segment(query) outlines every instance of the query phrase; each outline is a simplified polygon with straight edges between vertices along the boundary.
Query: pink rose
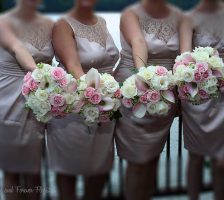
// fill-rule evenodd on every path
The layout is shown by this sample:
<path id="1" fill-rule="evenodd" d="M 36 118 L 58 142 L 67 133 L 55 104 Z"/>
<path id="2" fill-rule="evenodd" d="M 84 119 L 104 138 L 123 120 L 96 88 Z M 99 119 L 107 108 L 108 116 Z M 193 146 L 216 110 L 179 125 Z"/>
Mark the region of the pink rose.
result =
<path id="1" fill-rule="evenodd" d="M 114 97 L 117 98 L 121 98 L 122 94 L 121 90 L 119 89 L 115 92 Z"/>
<path id="2" fill-rule="evenodd" d="M 65 78 L 66 73 L 64 69 L 60 67 L 53 67 L 51 71 L 51 76 L 52 76 L 54 80 L 61 80 Z"/>
<path id="3" fill-rule="evenodd" d="M 206 91 L 205 91 L 201 89 L 198 91 L 199 96 L 203 99 L 207 99 L 209 96 Z"/>
<path id="4" fill-rule="evenodd" d="M 63 115 L 62 112 L 63 114 L 66 108 L 66 105 L 63 106 L 59 107 L 52 106 L 51 111 L 52 115 L 55 117 L 57 117 Z"/>
<path id="5" fill-rule="evenodd" d="M 27 96 L 30 92 L 29 86 L 28 88 L 25 84 L 22 86 L 22 94 L 25 96 Z"/>
<path id="6" fill-rule="evenodd" d="M 187 84 L 181 86 L 180 85 L 179 90 L 181 93 L 187 95 L 185 94 L 189 94 L 190 88 L 191 87 Z"/>
<path id="7" fill-rule="evenodd" d="M 79 113 L 84 105 L 85 105 L 85 102 L 81 100 L 76 104 L 76 105 L 73 110 L 74 113 Z"/>
<path id="8" fill-rule="evenodd" d="M 31 78 L 32 80 L 32 74 L 33 73 L 29 72 L 24 76 L 24 80 L 23 78 L 24 82 L 28 82 Z"/>
<path id="9" fill-rule="evenodd" d="M 203 78 L 206 79 L 210 76 L 209 72 L 207 71 L 203 74 Z"/>
<path id="10" fill-rule="evenodd" d="M 85 98 L 91 98 L 93 95 L 95 91 L 95 88 L 91 87 L 90 87 L 86 88 L 86 89 L 84 93 Z"/>
<path id="11" fill-rule="evenodd" d="M 185 65 L 189 65 L 191 63 L 195 63 L 195 61 L 193 57 L 192 58 L 191 54 L 186 54 L 183 56 L 182 63 Z"/>
<path id="12" fill-rule="evenodd" d="M 208 69 L 208 64 L 204 62 L 199 62 L 201 63 L 197 63 L 196 65 L 198 73 L 202 74 L 206 72 Z"/>
<path id="13" fill-rule="evenodd" d="M 54 94 L 56 95 L 51 95 L 50 97 L 50 101 L 51 105 L 53 105 L 55 107 L 60 107 L 64 105 L 65 104 L 65 100 L 63 96 L 59 94 Z"/>
<path id="14" fill-rule="evenodd" d="M 194 78 L 196 82 L 202 81 L 201 80 L 202 78 L 200 74 L 198 72 L 194 74 Z"/>
<path id="15" fill-rule="evenodd" d="M 64 78 L 60 80 L 58 80 L 58 82 L 59 86 L 63 88 L 67 86 L 68 82 L 69 81 L 65 78 Z"/>
<path id="16" fill-rule="evenodd" d="M 106 123 L 111 121 L 109 115 L 106 113 L 100 113 L 99 119 L 100 123 Z"/>
<path id="17" fill-rule="evenodd" d="M 147 97 L 148 101 L 149 101 L 153 103 L 155 103 L 159 101 L 161 96 L 159 92 L 155 91 L 151 91 L 149 92 L 148 93 Z"/>
<path id="18" fill-rule="evenodd" d="M 132 108 L 133 107 L 132 100 L 131 99 L 123 98 L 122 100 L 122 104 L 127 108 Z"/>
<path id="19" fill-rule="evenodd" d="M 26 86 L 29 87 L 30 90 L 32 91 L 36 91 L 38 88 L 38 83 L 33 80 L 34 79 L 30 79 L 26 82 Z"/>
<path id="20" fill-rule="evenodd" d="M 147 104 L 148 102 L 148 93 L 145 93 L 141 96 L 140 97 L 139 101 L 142 103 Z"/>
<path id="21" fill-rule="evenodd" d="M 101 94 L 97 92 L 94 92 L 90 99 L 89 100 L 92 104 L 96 105 L 100 103 L 101 101 Z"/>
<path id="22" fill-rule="evenodd" d="M 156 70 L 156 74 L 160 76 L 165 76 L 168 72 L 168 71 L 165 67 L 161 66 L 157 66 Z"/>

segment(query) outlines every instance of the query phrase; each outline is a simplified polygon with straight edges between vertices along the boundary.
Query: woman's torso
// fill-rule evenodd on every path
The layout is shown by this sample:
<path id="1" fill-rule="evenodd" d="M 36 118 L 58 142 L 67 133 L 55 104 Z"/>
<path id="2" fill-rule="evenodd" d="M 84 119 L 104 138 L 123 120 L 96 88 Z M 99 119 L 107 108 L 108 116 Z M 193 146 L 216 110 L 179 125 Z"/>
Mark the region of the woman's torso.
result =
<path id="1" fill-rule="evenodd" d="M 102 72 L 106 72 L 111 73 L 113 68 L 117 61 L 119 56 L 118 50 L 107 28 L 106 23 L 104 19 L 98 16 L 98 20 L 96 24 L 92 25 L 87 25 L 83 24 L 69 15 L 65 15 L 64 19 L 70 26 L 73 30 L 77 46 L 78 55 L 79 55 L 81 65 L 86 73 L 90 68 L 95 68 Z M 56 60 L 60 62 L 59 59 Z"/>
<path id="2" fill-rule="evenodd" d="M 43 62 L 47 63 L 51 63 L 54 54 L 51 42 L 52 34 L 53 22 L 49 19 L 43 16 L 39 15 L 35 21 L 24 21 L 16 17 L 12 13 L 8 13 L 1 16 L 1 20 L 5 20 L 11 27 L 15 35 L 20 39 L 24 46 L 30 53 L 33 57 L 36 63 Z M 0 69 L 1 67 L 0 73 L 11 75 L 22 76 L 24 75 L 25 71 L 18 63 L 14 55 L 13 55 L 8 51 L 1 47 L 0 48 Z"/>
<path id="3" fill-rule="evenodd" d="M 138 16 L 141 29 L 144 35 L 148 48 L 148 53 L 149 63 L 153 62 L 153 59 L 158 60 L 166 59 L 169 60 L 173 60 L 177 55 L 179 51 L 178 27 L 181 12 L 176 8 L 170 5 L 170 12 L 167 18 L 160 19 L 156 19 L 151 16 L 147 14 L 141 3 L 137 3 L 129 8 Z M 132 50 L 130 46 L 126 41 L 122 33 L 121 34 L 121 45 L 122 43 L 121 59 L 132 59 Z"/>

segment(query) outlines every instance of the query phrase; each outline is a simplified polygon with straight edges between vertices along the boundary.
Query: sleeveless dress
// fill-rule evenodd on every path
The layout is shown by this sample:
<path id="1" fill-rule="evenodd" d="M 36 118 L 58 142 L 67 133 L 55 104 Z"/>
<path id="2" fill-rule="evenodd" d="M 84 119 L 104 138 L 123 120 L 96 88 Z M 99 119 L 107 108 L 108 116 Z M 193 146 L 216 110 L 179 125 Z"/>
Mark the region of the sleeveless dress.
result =
<path id="1" fill-rule="evenodd" d="M 14 56 L 0 46 L 0 167 L 2 170 L 16 173 L 39 173 L 40 171 L 42 154 L 44 142 L 44 124 L 37 122 L 32 112 L 25 109 L 25 100 L 21 92 L 23 82 L 23 78 L 26 72 L 18 63 Z M 14 17 L 10 14 L 6 14 L 0 17 L 0 18 L 10 23 L 16 34 L 30 53 L 31 53 L 36 63 L 41 62 L 45 62 L 50 63 L 54 55 L 51 43 L 51 38 L 53 23 L 49 19 L 42 17 L 36 22 L 28 23 Z"/>
<path id="2" fill-rule="evenodd" d="M 81 174 L 87 176 L 98 174 L 103 174 L 109 172 L 113 164 L 114 150 L 114 132 L 115 122 L 113 121 L 100 126 L 96 125 L 88 127 L 80 116 L 72 114 L 63 119 L 55 119 L 50 122 L 48 126 L 48 133 L 47 142 L 49 162 L 50 167 L 53 171 L 70 175 L 77 175 Z M 70 26 L 74 32 L 78 52 L 83 69 L 85 73 L 92 67 L 98 69 L 99 72 L 112 73 L 113 66 L 114 66 L 118 59 L 118 50 L 115 45 L 113 40 L 107 29 L 105 20 L 98 16 L 98 22 L 94 25 L 85 25 L 69 16 L 65 16 L 64 19 Z"/>
<path id="3" fill-rule="evenodd" d="M 160 154 L 164 147 L 168 134 L 176 113 L 177 107 L 178 106 L 174 105 L 167 116 L 158 117 L 148 115 L 141 119 L 135 117 L 129 109 L 122 108 L 123 117 L 117 122 L 115 134 L 115 139 L 119 156 L 131 162 L 138 163 L 144 163 L 149 161 L 160 155 Z M 161 19 L 157 19 L 153 18 L 146 13 L 143 7 L 139 2 L 129 8 L 136 13 L 139 18 L 140 25 L 148 46 L 148 65 L 162 65 L 171 71 L 174 63 L 174 60 L 178 54 L 179 48 L 178 32 L 177 28 L 178 24 L 178 18 L 180 11 L 172 6 L 170 14 L 167 18 Z M 121 41 L 122 47 L 120 63 L 115 73 L 115 77 L 119 82 L 123 82 L 127 78 L 133 74 L 132 70 L 134 65 L 132 54 L 132 50 L 121 33 Z"/>
<path id="4" fill-rule="evenodd" d="M 220 159 L 224 160 L 224 94 L 222 93 L 218 99 L 211 99 L 200 105 L 193 105 L 187 102 L 183 101 L 182 102 L 183 125 L 184 129 L 184 139 L 185 147 L 191 152 L 204 156 L 209 156 L 213 158 Z M 203 46 L 202 47 L 210 46 L 217 49 L 222 57 L 224 58 L 224 7 L 212 14 L 193 11 L 191 13 L 194 23 L 195 28 L 193 38 L 193 47 Z"/>

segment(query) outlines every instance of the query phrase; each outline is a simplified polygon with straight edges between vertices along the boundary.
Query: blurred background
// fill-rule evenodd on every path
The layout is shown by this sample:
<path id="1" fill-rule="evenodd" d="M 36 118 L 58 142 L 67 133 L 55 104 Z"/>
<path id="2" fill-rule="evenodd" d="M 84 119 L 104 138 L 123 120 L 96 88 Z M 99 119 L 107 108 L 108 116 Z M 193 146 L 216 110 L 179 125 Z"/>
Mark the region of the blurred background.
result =
<path id="1" fill-rule="evenodd" d="M 74 1 L 72 0 L 44 0 L 42 5 L 41 7 L 41 11 L 49 13 L 56 13 L 65 11 L 69 9 L 73 5 Z M 136 2 L 136 0 L 99 0 L 98 2 L 97 11 L 103 12 L 107 11 L 108 12 L 115 12 L 120 11 L 125 7 L 130 4 Z M 199 0 L 168 0 L 172 3 L 179 6 L 180 7 L 185 10 L 189 9 L 195 5 L 198 1 Z M 16 0 L 0 0 L 0 10 L 4 10 L 8 9 L 14 5 L 15 1 Z"/>

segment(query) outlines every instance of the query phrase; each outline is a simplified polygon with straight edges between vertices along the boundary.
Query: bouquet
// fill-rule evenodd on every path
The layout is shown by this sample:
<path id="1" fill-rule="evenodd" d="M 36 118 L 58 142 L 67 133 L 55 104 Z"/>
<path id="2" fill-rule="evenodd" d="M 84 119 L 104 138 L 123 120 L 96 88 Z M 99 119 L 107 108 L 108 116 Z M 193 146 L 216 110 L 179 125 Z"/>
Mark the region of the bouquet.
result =
<path id="1" fill-rule="evenodd" d="M 220 91 L 224 91 L 224 64 L 222 58 L 219 57 L 218 51 L 210 47 L 198 47 L 192 52 L 188 52 L 184 53 L 177 57 L 175 62 L 174 69 L 174 74 L 178 87 L 179 98 L 183 100 L 187 100 L 193 104 L 198 105 L 211 98 L 214 98 L 219 96 Z"/>
<path id="2" fill-rule="evenodd" d="M 109 74 L 105 73 L 100 74 L 95 68 L 91 68 L 86 75 L 82 76 L 78 82 L 78 88 L 76 96 L 76 99 L 80 99 L 76 104 L 74 113 L 75 112 L 81 116 L 84 120 L 86 124 L 90 126 L 95 124 L 99 124 L 108 122 L 114 119 L 118 119 L 121 116 L 118 110 L 121 104 L 120 102 L 121 94 L 120 88 L 118 82 L 114 78 L 114 77 Z"/>
<path id="3" fill-rule="evenodd" d="M 53 67 L 47 64 L 42 63 L 37 65 L 37 67 L 32 73 L 30 72 L 27 73 L 24 78 L 24 82 L 22 88 L 22 93 L 26 100 L 26 107 L 32 110 L 35 115 L 37 120 L 45 123 L 54 117 L 64 117 L 73 111 L 76 99 L 75 100 L 75 95 L 77 88 L 77 83 L 75 79 L 74 79 L 72 75 L 66 73 L 64 69 L 60 67 Z"/>
<path id="4" fill-rule="evenodd" d="M 122 104 L 127 108 L 132 108 L 133 113 L 137 118 L 141 118 L 145 116 L 147 111 L 150 115 L 157 115 L 161 116 L 163 115 L 167 115 L 171 107 L 171 103 L 175 103 L 175 96 L 173 92 L 173 89 L 175 85 L 172 73 L 172 71 L 168 71 L 165 67 L 161 66 L 149 66 L 140 68 L 138 73 L 133 75 L 124 81 L 123 85 L 121 88 L 122 96 L 123 96 L 122 100 Z"/>

